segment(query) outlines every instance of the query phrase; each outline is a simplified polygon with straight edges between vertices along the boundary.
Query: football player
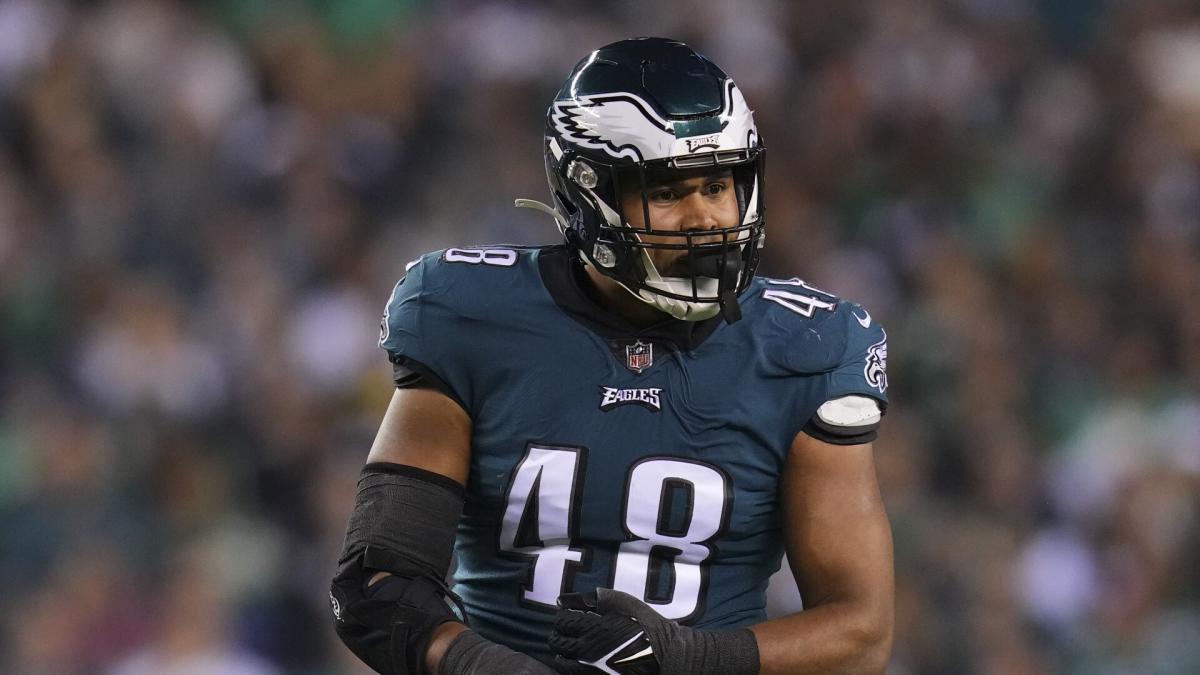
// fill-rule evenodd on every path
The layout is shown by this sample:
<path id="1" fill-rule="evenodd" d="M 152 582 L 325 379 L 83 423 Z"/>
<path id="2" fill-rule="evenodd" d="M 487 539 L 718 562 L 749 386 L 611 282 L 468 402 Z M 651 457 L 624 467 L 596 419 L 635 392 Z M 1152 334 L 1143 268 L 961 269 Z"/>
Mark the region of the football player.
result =
<path id="1" fill-rule="evenodd" d="M 449 248 L 411 263 L 387 304 L 380 341 L 394 366 L 396 389 L 364 469 L 331 597 L 338 634 L 367 663 L 382 673 L 676 673 L 697 674 L 883 672 L 894 630 L 891 535 L 874 476 L 871 444 L 886 406 L 886 337 L 867 310 L 797 279 L 755 277 L 764 231 L 763 144 L 741 91 L 716 65 L 680 42 L 652 38 L 619 41 L 592 52 L 575 67 L 548 111 L 545 156 L 552 204 L 517 200 L 552 215 L 566 240 L 558 246 Z M 764 592 L 786 549 L 804 600 L 804 612 L 766 620 Z M 453 553 L 458 557 L 451 588 L 446 581 Z"/>

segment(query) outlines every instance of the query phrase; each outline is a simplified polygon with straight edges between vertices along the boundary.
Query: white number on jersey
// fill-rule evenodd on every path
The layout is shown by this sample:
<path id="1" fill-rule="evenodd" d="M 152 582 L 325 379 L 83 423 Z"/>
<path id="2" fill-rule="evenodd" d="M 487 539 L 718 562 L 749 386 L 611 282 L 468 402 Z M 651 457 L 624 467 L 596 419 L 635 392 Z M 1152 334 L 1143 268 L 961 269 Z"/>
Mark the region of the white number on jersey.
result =
<path id="1" fill-rule="evenodd" d="M 807 318 L 811 318 L 817 309 L 832 311 L 836 308 L 836 296 L 809 285 L 805 282 L 797 278 L 786 280 L 766 279 L 768 284 L 795 286 L 825 296 L 833 301 L 824 300 L 813 295 L 778 289 L 768 289 L 763 292 L 763 298 L 776 303 Z"/>
<path id="2" fill-rule="evenodd" d="M 701 564 L 713 554 L 709 543 L 721 532 L 727 506 L 725 476 L 711 466 L 672 459 L 650 459 L 633 466 L 628 479 L 625 527 L 636 540 L 623 543 L 616 559 L 613 588 L 647 600 L 666 619 L 681 619 L 692 615 L 697 609 L 704 582 Z M 657 564 L 652 555 L 656 547 L 678 551 L 673 560 L 674 590 L 667 602 L 657 602 L 649 597 L 653 585 L 649 583 L 652 565 Z M 684 519 L 683 531 L 669 532 L 667 523 L 663 522 L 664 502 L 672 493 L 671 488 L 688 490 L 690 512 Z"/>
<path id="3" fill-rule="evenodd" d="M 501 530 L 500 547 L 505 552 L 529 556 L 533 559 L 532 581 L 521 595 L 525 600 L 555 607 L 558 596 L 563 592 L 567 562 L 581 562 L 583 550 L 569 547 L 576 526 L 573 505 L 573 494 L 578 478 L 581 450 L 573 448 L 541 447 L 531 446 L 513 474 Z M 522 533 L 522 524 L 527 520 L 537 528 Z M 517 541 L 520 534 L 536 542 Z"/>
<path id="4" fill-rule="evenodd" d="M 710 543 L 721 533 L 728 511 L 728 485 L 725 475 L 709 465 L 670 458 L 649 458 L 632 467 L 626 480 L 625 529 L 635 539 L 622 544 L 615 559 L 612 587 L 643 599 L 666 618 L 676 620 L 688 618 L 698 610 L 707 572 L 703 563 L 714 553 Z M 531 446 L 513 473 L 499 539 L 502 551 L 532 558 L 532 580 L 522 595 L 524 600 L 555 608 L 558 595 L 567 591 L 566 565 L 581 562 L 584 550 L 570 546 L 577 527 L 576 489 L 582 479 L 580 467 L 583 450 L 576 448 Z M 674 531 L 664 519 L 670 514 L 663 502 L 675 494 L 674 490 L 686 490 L 689 512 L 683 517 L 683 525 Z M 651 597 L 657 584 L 650 583 L 653 570 L 670 563 L 675 578 L 669 598 Z"/>
<path id="5" fill-rule="evenodd" d="M 511 249 L 501 248 L 473 249 L 451 248 L 444 251 L 443 258 L 446 262 L 476 264 L 505 267 L 513 266 L 517 260 L 517 252 Z"/>

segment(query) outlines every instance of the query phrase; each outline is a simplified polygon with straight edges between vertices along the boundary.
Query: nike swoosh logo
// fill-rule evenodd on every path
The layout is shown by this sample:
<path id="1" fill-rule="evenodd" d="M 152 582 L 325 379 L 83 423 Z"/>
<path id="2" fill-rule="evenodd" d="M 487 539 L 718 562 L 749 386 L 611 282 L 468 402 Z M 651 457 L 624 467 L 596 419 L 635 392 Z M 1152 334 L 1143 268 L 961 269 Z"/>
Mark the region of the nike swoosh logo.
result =
<path id="1" fill-rule="evenodd" d="M 860 317 L 852 311 L 850 312 L 858 322 L 864 329 L 870 327 L 872 320 L 870 315 L 864 308 L 865 317 Z"/>
<path id="2" fill-rule="evenodd" d="M 644 631 L 640 631 L 621 644 L 617 646 L 608 653 L 593 662 L 578 661 L 584 665 L 591 666 L 603 672 L 613 675 L 619 675 L 609 667 L 609 660 L 640 638 L 644 635 Z M 622 661 L 614 662 L 614 664 L 629 660 L 624 658 Z M 637 656 L 642 656 L 640 652 Z"/>
<path id="3" fill-rule="evenodd" d="M 647 646 L 645 649 L 635 654 L 625 658 L 612 662 L 614 665 L 628 662 L 647 656 L 653 655 L 653 650 L 652 646 Z"/>

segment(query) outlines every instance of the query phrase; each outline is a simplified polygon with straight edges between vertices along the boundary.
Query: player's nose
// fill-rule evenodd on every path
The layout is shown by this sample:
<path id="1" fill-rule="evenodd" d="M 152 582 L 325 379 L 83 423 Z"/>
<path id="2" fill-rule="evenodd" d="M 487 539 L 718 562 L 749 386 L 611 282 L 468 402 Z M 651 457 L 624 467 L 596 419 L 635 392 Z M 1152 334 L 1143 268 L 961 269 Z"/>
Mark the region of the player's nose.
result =
<path id="1" fill-rule="evenodd" d="M 693 192 L 685 197 L 681 204 L 682 210 L 680 226 L 681 231 L 702 232 L 717 229 L 720 225 L 716 207 L 711 202 L 698 192 Z"/>

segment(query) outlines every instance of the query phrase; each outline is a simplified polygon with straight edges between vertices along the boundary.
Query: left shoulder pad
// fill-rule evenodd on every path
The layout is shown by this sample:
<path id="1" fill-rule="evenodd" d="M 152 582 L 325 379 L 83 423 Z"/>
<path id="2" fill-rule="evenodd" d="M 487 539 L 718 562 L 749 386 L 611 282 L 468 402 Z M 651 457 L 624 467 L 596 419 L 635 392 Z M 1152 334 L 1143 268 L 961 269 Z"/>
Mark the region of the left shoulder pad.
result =
<path id="1" fill-rule="evenodd" d="M 863 307 L 845 300 L 839 302 L 828 322 L 830 336 L 841 334 L 842 353 L 827 373 L 824 401 L 804 429 L 810 436 L 832 444 L 847 445 L 871 442 L 875 438 L 881 419 L 887 408 L 887 340 L 885 331 Z"/>
<path id="2" fill-rule="evenodd" d="M 887 378 L 886 370 L 887 360 L 887 333 L 865 309 L 854 303 L 842 300 L 836 310 L 835 319 L 839 317 L 844 326 L 844 347 L 842 355 L 830 375 L 830 387 L 826 400 L 831 400 L 848 395 L 866 395 L 878 400 L 886 406 Z"/>
<path id="3" fill-rule="evenodd" d="M 887 386 L 886 371 L 887 344 L 885 331 L 866 309 L 857 304 L 811 286 L 799 279 L 779 280 L 765 278 L 761 298 L 766 301 L 765 311 L 775 316 L 767 324 L 782 330 L 780 337 L 787 345 L 782 351 L 788 369 L 796 373 L 829 373 L 829 390 L 825 400 L 832 400 L 849 395 L 865 395 L 885 403 Z"/>

